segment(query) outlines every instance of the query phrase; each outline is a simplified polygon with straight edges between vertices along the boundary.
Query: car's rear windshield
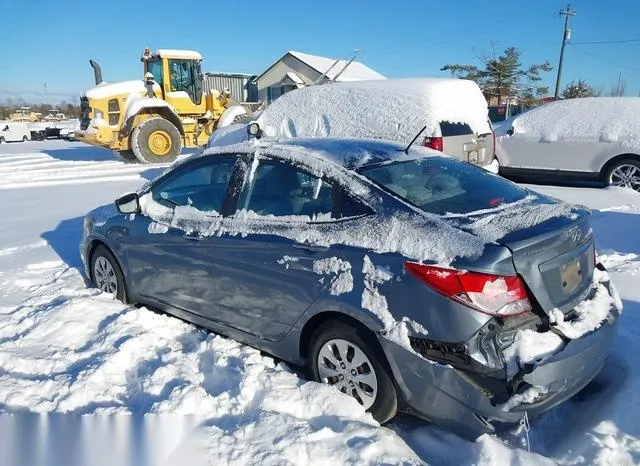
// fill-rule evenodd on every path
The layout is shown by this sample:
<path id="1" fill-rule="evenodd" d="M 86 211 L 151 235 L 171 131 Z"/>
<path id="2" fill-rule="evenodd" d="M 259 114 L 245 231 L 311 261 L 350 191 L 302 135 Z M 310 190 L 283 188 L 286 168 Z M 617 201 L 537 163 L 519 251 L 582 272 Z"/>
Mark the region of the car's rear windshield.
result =
<path id="1" fill-rule="evenodd" d="M 504 203 L 510 203 L 524 198 L 527 194 L 525 190 L 478 167 L 449 158 L 432 156 L 418 159 L 374 165 L 361 168 L 359 172 L 386 190 L 427 212 L 442 215 L 447 213 L 462 214 L 494 207 Z"/>

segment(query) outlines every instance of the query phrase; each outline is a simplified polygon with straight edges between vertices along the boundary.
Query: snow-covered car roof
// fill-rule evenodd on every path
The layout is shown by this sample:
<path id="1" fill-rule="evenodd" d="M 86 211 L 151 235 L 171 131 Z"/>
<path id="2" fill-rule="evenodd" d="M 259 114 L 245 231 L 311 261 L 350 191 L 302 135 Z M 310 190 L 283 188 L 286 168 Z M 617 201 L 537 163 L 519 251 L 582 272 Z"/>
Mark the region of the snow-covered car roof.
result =
<path id="1" fill-rule="evenodd" d="M 409 141 L 425 127 L 426 134 L 432 134 L 440 121 L 460 122 L 467 123 L 476 133 L 483 134 L 492 132 L 488 120 L 488 108 L 485 98 L 476 83 L 466 80 L 447 78 L 409 78 L 336 83 L 312 86 L 288 92 L 273 102 L 256 120 L 262 128 L 270 126 L 278 137 L 340 137 L 377 138 L 399 141 Z"/>
<path id="2" fill-rule="evenodd" d="M 338 165 L 348 169 L 353 169 L 371 164 L 394 161 L 414 159 L 419 157 L 432 156 L 441 156 L 450 157 L 441 152 L 414 145 L 405 153 L 407 145 L 396 142 L 374 139 L 340 138 L 295 138 L 291 139 L 271 139 L 245 142 L 227 146 L 208 148 L 198 156 L 217 154 L 240 153 L 251 153 L 260 149 L 267 149 L 272 153 L 277 153 L 286 158 L 287 153 L 303 152 L 311 158 L 318 158 Z"/>
<path id="3" fill-rule="evenodd" d="M 515 135 L 521 134 L 529 137 L 538 138 L 543 142 L 553 142 L 559 139 L 571 139 L 592 140 L 606 142 L 616 142 L 629 147 L 640 147 L 640 97 L 588 97 L 551 102 L 515 117 L 511 124 Z"/>

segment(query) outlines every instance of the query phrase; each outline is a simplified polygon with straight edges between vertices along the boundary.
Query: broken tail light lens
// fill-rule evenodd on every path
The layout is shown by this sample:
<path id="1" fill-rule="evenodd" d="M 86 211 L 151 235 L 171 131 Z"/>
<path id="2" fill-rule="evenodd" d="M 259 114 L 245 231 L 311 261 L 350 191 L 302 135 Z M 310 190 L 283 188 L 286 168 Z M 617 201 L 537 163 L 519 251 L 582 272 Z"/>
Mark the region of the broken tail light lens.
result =
<path id="1" fill-rule="evenodd" d="M 499 317 L 512 317 L 531 311 L 532 307 L 523 282 L 518 276 L 504 276 L 436 267 L 413 262 L 405 262 L 405 267 L 408 272 L 439 293 L 464 305 L 480 312 Z"/>

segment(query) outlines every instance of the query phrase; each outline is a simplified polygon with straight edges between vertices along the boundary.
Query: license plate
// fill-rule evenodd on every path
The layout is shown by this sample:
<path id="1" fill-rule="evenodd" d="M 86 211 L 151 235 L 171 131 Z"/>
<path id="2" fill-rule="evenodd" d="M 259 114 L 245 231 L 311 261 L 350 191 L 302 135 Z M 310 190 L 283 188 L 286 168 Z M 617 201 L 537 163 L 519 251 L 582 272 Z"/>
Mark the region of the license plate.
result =
<path id="1" fill-rule="evenodd" d="M 562 288 L 565 294 L 570 294 L 577 288 L 580 283 L 582 279 L 582 272 L 579 259 L 575 259 L 561 266 L 560 275 Z"/>

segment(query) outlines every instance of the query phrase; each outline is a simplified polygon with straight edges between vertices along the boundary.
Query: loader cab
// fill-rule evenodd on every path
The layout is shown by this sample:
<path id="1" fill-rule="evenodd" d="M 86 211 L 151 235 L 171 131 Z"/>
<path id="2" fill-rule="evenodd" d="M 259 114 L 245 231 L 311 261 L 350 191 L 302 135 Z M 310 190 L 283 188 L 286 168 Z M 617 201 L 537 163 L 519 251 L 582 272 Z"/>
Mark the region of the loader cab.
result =
<path id="1" fill-rule="evenodd" d="M 203 80 L 201 68 L 202 57 L 199 53 L 191 51 L 175 50 L 159 50 L 152 53 L 145 49 L 142 59 L 144 66 L 144 73 L 149 72 L 154 76 L 154 81 L 161 87 L 164 100 L 175 108 L 179 114 L 203 114 L 206 110 L 206 105 L 203 98 Z"/>

